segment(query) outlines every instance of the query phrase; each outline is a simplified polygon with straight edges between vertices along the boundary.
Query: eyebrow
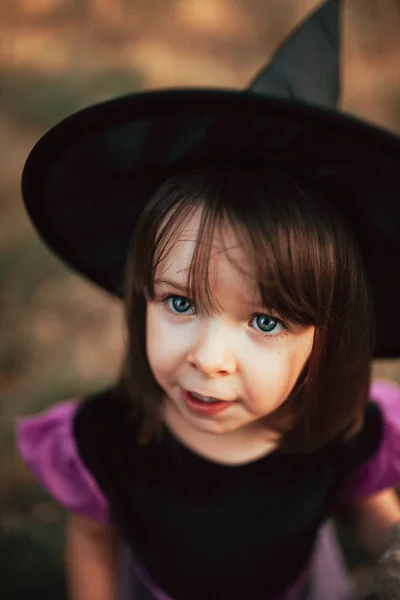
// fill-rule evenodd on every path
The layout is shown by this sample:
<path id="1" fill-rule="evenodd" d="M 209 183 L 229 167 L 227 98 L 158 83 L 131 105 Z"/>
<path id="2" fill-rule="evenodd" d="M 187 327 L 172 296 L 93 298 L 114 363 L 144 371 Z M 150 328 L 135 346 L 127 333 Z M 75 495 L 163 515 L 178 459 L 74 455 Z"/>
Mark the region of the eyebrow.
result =
<path id="1" fill-rule="evenodd" d="M 154 284 L 157 285 L 161 285 L 174 287 L 176 289 L 187 292 L 188 291 L 188 287 L 186 284 L 182 284 L 168 279 L 162 279 L 158 278 L 154 280 Z"/>

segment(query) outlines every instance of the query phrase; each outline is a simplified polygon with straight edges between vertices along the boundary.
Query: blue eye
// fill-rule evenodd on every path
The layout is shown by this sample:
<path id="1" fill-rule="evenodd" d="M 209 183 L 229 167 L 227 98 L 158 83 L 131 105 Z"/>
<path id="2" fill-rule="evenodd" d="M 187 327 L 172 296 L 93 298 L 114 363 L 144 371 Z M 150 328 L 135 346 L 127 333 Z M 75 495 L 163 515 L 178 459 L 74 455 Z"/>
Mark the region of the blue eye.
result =
<path id="1" fill-rule="evenodd" d="M 187 314 L 189 309 L 191 308 L 191 304 L 189 300 L 184 296 L 170 295 L 165 300 L 168 306 L 173 312 L 181 314 Z"/>
<path id="2" fill-rule="evenodd" d="M 277 334 L 281 333 L 285 328 L 282 323 L 278 320 L 268 316 L 264 314 L 260 314 L 253 317 L 252 322 L 256 321 L 256 327 L 261 332 L 265 334 L 272 333 Z M 280 330 L 276 331 L 277 326 L 282 328 Z"/>

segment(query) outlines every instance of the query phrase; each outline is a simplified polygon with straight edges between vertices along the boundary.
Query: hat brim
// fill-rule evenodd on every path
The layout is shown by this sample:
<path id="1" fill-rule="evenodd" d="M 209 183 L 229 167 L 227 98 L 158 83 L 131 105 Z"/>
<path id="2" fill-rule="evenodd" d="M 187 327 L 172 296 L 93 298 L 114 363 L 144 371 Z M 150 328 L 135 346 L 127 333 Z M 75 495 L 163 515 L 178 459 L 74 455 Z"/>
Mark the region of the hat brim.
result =
<path id="1" fill-rule="evenodd" d="M 172 173 L 182 168 L 231 160 L 258 161 L 280 165 L 318 179 L 351 220 L 363 253 L 374 294 L 377 328 L 376 357 L 391 357 L 399 355 L 400 322 L 396 315 L 400 302 L 400 139 L 386 132 L 334 111 L 281 99 L 254 95 L 248 92 L 207 89 L 191 89 L 141 93 L 109 101 L 83 110 L 66 119 L 51 130 L 36 144 L 26 163 L 22 180 L 23 198 L 30 217 L 46 244 L 72 268 L 114 295 L 121 296 L 125 262 L 130 242 L 139 214 L 159 184 Z"/>

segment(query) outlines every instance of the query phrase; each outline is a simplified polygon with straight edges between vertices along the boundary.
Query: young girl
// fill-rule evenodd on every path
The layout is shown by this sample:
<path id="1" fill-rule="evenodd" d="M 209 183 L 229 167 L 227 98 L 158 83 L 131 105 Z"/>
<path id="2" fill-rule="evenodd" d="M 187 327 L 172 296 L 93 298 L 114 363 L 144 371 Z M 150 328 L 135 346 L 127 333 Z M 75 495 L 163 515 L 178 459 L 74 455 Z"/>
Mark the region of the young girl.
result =
<path id="1" fill-rule="evenodd" d="M 127 328 L 126 353 L 120 380 L 114 387 L 79 402 L 67 401 L 19 423 L 18 440 L 21 454 L 51 494 L 71 512 L 66 538 L 71 597 L 75 600 L 108 600 L 114 597 L 167 600 L 242 599 L 246 598 L 336 600 L 355 597 L 338 555 L 328 520 L 340 514 L 376 559 L 384 553 L 393 526 L 400 521 L 400 508 L 392 487 L 400 483 L 400 390 L 394 383 L 369 381 L 373 356 L 398 356 L 400 346 L 394 310 L 400 295 L 393 282 L 399 276 L 398 207 L 400 145 L 398 139 L 336 113 L 281 100 L 234 91 L 190 90 L 135 95 L 87 109 L 58 125 L 41 140 L 27 161 L 23 180 L 24 199 L 32 219 L 47 243 L 75 269 L 114 294 L 124 296 Z"/>

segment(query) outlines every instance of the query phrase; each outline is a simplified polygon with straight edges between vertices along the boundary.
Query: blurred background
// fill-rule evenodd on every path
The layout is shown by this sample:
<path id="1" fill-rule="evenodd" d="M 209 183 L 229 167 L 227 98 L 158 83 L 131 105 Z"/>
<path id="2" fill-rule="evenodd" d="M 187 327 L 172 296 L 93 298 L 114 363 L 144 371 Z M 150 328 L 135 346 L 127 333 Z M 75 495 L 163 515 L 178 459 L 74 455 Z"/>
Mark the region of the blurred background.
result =
<path id="1" fill-rule="evenodd" d="M 2 600 L 62 599 L 65 595 L 62 565 L 63 513 L 36 484 L 16 454 L 14 446 L 14 426 L 16 417 L 38 411 L 57 401 L 91 392 L 111 382 L 117 373 L 122 350 L 121 305 L 68 270 L 47 251 L 28 221 L 19 192 L 22 166 L 32 146 L 45 131 L 68 114 L 97 101 L 138 90 L 174 86 L 244 87 L 260 67 L 265 63 L 289 31 L 322 2 L 311 0 L 0 0 L 0 134 L 2 154 L 0 168 L 0 592 Z M 400 1 L 394 0 L 347 0 L 343 1 L 342 108 L 400 133 Z M 367 590 L 369 571 L 362 554 L 353 549 L 351 541 L 344 539 L 349 566 L 354 570 L 362 588 Z M 400 361 L 375 362 L 373 375 L 400 381 Z"/>

